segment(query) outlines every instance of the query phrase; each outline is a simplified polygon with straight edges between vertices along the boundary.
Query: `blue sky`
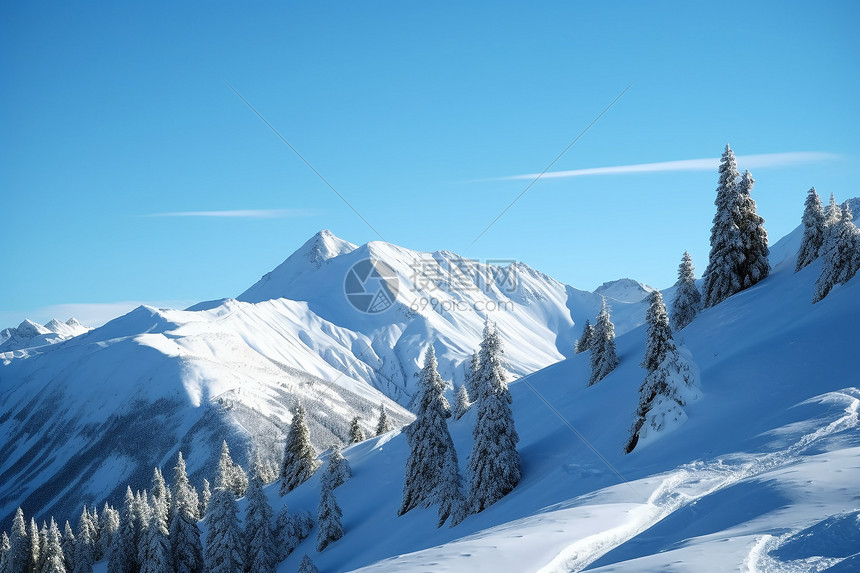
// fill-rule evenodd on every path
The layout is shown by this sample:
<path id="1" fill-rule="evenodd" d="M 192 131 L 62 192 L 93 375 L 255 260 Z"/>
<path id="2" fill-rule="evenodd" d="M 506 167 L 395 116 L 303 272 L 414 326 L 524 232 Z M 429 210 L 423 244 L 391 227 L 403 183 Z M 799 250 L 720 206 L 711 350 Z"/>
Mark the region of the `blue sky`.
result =
<path id="1" fill-rule="evenodd" d="M 0 296 L 0 326 L 16 324 L 27 315 L 42 321 L 59 312 L 74 312 L 92 320 L 140 301 L 173 304 L 238 295 L 323 227 L 356 244 L 379 239 L 225 84 L 229 82 L 390 242 L 420 250 L 448 249 L 476 259 L 518 259 L 580 289 L 627 275 L 660 288 L 672 284 L 683 250 L 690 250 L 699 275 L 706 265 L 717 172 L 697 163 L 688 170 L 613 171 L 541 179 L 472 246 L 472 241 L 530 182 L 513 176 L 540 173 L 628 85 L 631 89 L 552 167 L 552 172 L 716 158 L 729 141 L 745 167 L 743 156 L 808 152 L 819 154 L 750 161 L 757 182 L 753 193 L 773 241 L 797 226 L 808 187 L 841 200 L 857 195 L 860 178 L 860 46 L 853 37 L 860 10 L 856 3 L 584 3 L 384 3 L 380 2 L 229 4 L 5 2 L 0 7 L 0 187 L 5 244 Z M 232 216 L 159 216 L 210 211 L 232 212 Z"/>

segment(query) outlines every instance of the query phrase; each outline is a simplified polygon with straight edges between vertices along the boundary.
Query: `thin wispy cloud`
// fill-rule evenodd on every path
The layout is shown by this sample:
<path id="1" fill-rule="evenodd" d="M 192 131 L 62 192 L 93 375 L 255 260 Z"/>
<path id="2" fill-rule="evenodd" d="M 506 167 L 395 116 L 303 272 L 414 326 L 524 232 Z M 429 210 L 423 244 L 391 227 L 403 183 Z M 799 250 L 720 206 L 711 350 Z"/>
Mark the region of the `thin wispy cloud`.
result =
<path id="1" fill-rule="evenodd" d="M 605 175 L 652 173 L 688 171 L 706 171 L 717 170 L 721 158 L 712 158 L 690 159 L 650 163 L 548 172 L 542 175 L 541 179 Z M 840 155 L 823 152 L 785 152 L 781 153 L 760 154 L 741 156 L 737 156 L 738 165 L 740 169 L 768 168 L 816 163 L 840 159 Z M 494 180 L 528 180 L 536 178 L 538 174 L 534 173 L 495 178 Z"/>
<path id="2" fill-rule="evenodd" d="M 254 210 L 232 210 L 210 211 L 192 211 L 170 212 L 157 213 L 144 215 L 150 217 L 192 217 L 217 218 L 271 219 L 301 217 L 312 216 L 317 214 L 316 210 L 306 209 L 258 209 Z"/>

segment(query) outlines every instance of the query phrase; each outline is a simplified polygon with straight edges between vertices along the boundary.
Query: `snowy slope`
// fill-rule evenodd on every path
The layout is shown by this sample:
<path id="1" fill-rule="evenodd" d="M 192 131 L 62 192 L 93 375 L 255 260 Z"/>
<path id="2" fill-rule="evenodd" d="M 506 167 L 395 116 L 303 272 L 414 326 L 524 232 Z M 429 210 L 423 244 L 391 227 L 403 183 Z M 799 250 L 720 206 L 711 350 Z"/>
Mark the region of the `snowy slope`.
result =
<path id="1" fill-rule="evenodd" d="M 345 449 L 355 476 L 336 491 L 347 536 L 316 554 L 311 537 L 277 569 L 292 572 L 307 552 L 322 571 L 366 570 L 371 571 L 693 571 L 818 571 L 837 564 L 851 571 L 860 559 L 857 552 L 860 469 L 860 376 L 850 354 L 857 349 L 860 312 L 860 278 L 836 289 L 823 301 L 812 306 L 813 285 L 820 271 L 819 261 L 795 275 L 793 255 L 774 247 L 774 258 L 782 261 L 767 280 L 704 312 L 679 335 L 701 370 L 702 399 L 687 405 L 689 419 L 682 428 L 628 455 L 621 453 L 645 372 L 638 366 L 644 352 L 644 326 L 618 337 L 621 366 L 597 385 L 587 388 L 588 356 L 578 355 L 511 384 L 524 480 L 508 497 L 456 527 L 435 528 L 435 507 L 396 517 L 408 449 L 403 435 L 389 435 Z M 317 477 L 276 503 L 315 511 L 319 489 Z M 463 470 L 471 443 L 472 412 L 450 426 Z M 529 385 L 551 403 L 627 481 L 623 483 L 540 399 Z"/>

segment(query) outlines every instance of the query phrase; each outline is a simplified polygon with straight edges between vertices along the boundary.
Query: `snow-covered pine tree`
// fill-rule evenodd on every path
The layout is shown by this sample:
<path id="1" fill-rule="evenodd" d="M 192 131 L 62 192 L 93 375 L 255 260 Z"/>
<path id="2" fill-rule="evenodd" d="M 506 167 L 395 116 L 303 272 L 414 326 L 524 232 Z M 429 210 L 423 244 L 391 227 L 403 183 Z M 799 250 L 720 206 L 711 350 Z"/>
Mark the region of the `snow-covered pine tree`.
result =
<path id="1" fill-rule="evenodd" d="M 141 563 L 141 573 L 169 573 L 173 572 L 167 517 L 168 510 L 166 497 L 162 492 L 151 497 L 151 510 L 149 514 L 149 522 L 143 537 L 143 551 L 140 557 Z"/>
<path id="2" fill-rule="evenodd" d="M 691 256 L 685 250 L 678 271 L 678 280 L 675 285 L 676 289 L 672 305 L 671 326 L 675 331 L 679 331 L 689 324 L 695 317 L 701 303 L 701 296 L 695 284 L 694 269 Z"/>
<path id="3" fill-rule="evenodd" d="M 136 502 L 130 487 L 128 485 L 120 514 L 119 527 L 108 552 L 108 568 L 111 573 L 134 573 L 137 569 L 135 518 L 136 508 Z"/>
<path id="4" fill-rule="evenodd" d="M 860 232 L 853 222 L 853 214 L 847 201 L 840 210 L 840 217 L 827 226 L 823 243 L 819 253 L 823 261 L 821 273 L 816 283 L 816 288 L 812 302 L 817 303 L 828 295 L 832 288 L 838 284 L 844 284 L 856 274 L 860 265 L 860 257 L 857 253 L 860 248 Z"/>
<path id="5" fill-rule="evenodd" d="M 15 514 L 10 531 L 10 547 L 6 555 L 6 570 L 10 573 L 26 573 L 30 563 L 31 555 L 31 547 L 23 512 L 19 506 Z"/>
<path id="6" fill-rule="evenodd" d="M 173 569 L 176 573 L 201 573 L 203 566 L 202 546 L 199 528 L 197 523 L 199 515 L 199 499 L 188 479 L 185 462 L 180 451 L 173 472 L 173 510 L 169 527 L 169 534 L 171 558 Z"/>
<path id="7" fill-rule="evenodd" d="M 752 189 L 755 181 L 747 169 L 738 184 L 738 226 L 740 230 L 743 247 L 743 260 L 740 266 L 740 273 L 743 289 L 748 288 L 756 284 L 768 276 L 770 272 L 769 251 L 767 233 L 764 227 L 764 219 L 758 215 L 755 201 L 751 196 Z"/>
<path id="8" fill-rule="evenodd" d="M 454 446 L 447 428 L 445 413 L 447 402 L 443 395 L 445 385 L 438 371 L 434 348 L 431 343 L 425 353 L 424 365 L 419 374 L 418 387 L 414 402 L 416 410 L 416 418 L 406 429 L 406 435 L 410 450 L 405 472 L 402 502 L 397 515 L 402 515 L 421 504 L 425 507 L 434 502 L 434 494 L 441 481 L 441 475 L 447 449 Z"/>
<path id="9" fill-rule="evenodd" d="M 333 490 L 343 484 L 351 475 L 351 469 L 348 461 L 346 460 L 337 444 L 333 444 L 330 449 L 330 454 L 323 475 L 321 479 L 330 482 L 330 486 Z"/>
<path id="10" fill-rule="evenodd" d="M 669 322 L 667 311 L 663 301 L 662 294 L 658 291 L 652 291 L 649 296 L 649 306 L 645 317 L 647 325 L 646 338 L 646 349 L 644 358 L 641 366 L 649 372 L 654 371 L 664 359 L 669 348 L 674 346 L 672 331 Z"/>
<path id="11" fill-rule="evenodd" d="M 704 274 L 703 293 L 703 303 L 705 307 L 711 307 L 743 289 L 743 280 L 740 271 L 744 256 L 744 246 L 738 222 L 738 187 L 735 183 L 739 176 L 735 155 L 727 143 L 719 168 L 719 180 L 715 202 L 717 208 L 711 232 L 709 262 Z"/>
<path id="12" fill-rule="evenodd" d="M 808 192 L 802 219 L 804 230 L 800 248 L 798 254 L 795 272 L 799 271 L 819 257 L 819 251 L 823 242 L 826 223 L 823 205 L 821 199 L 813 186 Z"/>
<path id="13" fill-rule="evenodd" d="M 453 415 L 454 420 L 459 420 L 469 409 L 471 405 L 468 392 L 465 384 L 459 386 L 456 395 L 456 400 Z"/>
<path id="14" fill-rule="evenodd" d="M 119 515 L 118 511 L 106 502 L 99 519 L 100 526 L 99 527 L 99 560 L 103 559 L 108 556 L 109 549 L 113 541 L 114 536 L 119 527 Z"/>
<path id="15" fill-rule="evenodd" d="M 305 411 L 301 404 L 298 404 L 295 409 L 292 421 L 286 439 L 284 456 L 280 476 L 281 480 L 280 495 L 284 495 L 308 479 L 316 470 L 319 464 L 316 459 L 316 454 L 310 442 L 309 432 L 305 420 Z"/>
<path id="16" fill-rule="evenodd" d="M 74 571 L 74 554 L 76 539 L 72 528 L 68 520 L 66 519 L 61 542 L 61 547 L 63 551 L 65 568 L 69 571 Z"/>
<path id="17" fill-rule="evenodd" d="M 393 425 L 389 418 L 386 410 L 384 404 L 380 404 L 380 412 L 375 432 L 375 435 L 378 436 L 389 432 L 393 430 Z"/>
<path id="18" fill-rule="evenodd" d="M 222 443 L 221 453 L 219 459 L 215 483 L 215 488 L 226 487 L 230 489 L 236 498 L 240 498 L 244 496 L 248 481 L 244 470 L 231 459 L 229 448 L 225 439 Z"/>
<path id="19" fill-rule="evenodd" d="M 591 375 L 588 385 L 590 386 L 600 381 L 617 367 L 619 360 L 616 352 L 614 328 L 606 302 L 604 297 L 602 305 L 594 330 L 590 350 Z"/>
<path id="20" fill-rule="evenodd" d="M 341 521 L 342 516 L 342 512 L 335 497 L 331 481 L 323 479 L 321 482 L 321 487 L 320 500 L 318 508 L 318 518 L 317 551 L 321 551 L 331 543 L 343 537 L 344 533 Z"/>
<path id="21" fill-rule="evenodd" d="M 172 497 L 174 501 L 171 513 L 171 520 L 175 513 L 178 503 L 178 497 L 183 497 L 183 500 L 186 504 L 193 501 L 194 506 L 192 510 L 192 515 L 195 519 L 199 519 L 200 515 L 199 510 L 199 498 L 195 489 L 190 483 L 187 473 L 186 463 L 183 455 L 180 450 L 177 455 L 177 461 L 172 472 L 172 488 L 171 486 Z"/>
<path id="22" fill-rule="evenodd" d="M 85 505 L 78 522 L 78 527 L 76 536 L 75 555 L 75 566 L 74 573 L 90 573 L 92 570 L 92 566 L 95 561 L 95 537 L 90 516 Z"/>
<path id="23" fill-rule="evenodd" d="M 11 544 L 10 540 L 7 533 L 4 530 L 0 535 L 0 573 L 7 573 L 7 557 Z"/>
<path id="24" fill-rule="evenodd" d="M 473 402 L 477 400 L 479 369 L 480 363 L 478 353 L 476 350 L 471 356 L 468 364 L 466 368 L 466 372 L 464 382 L 469 396 Z"/>
<path id="25" fill-rule="evenodd" d="M 298 573 L 320 573 L 318 569 L 314 564 L 310 557 L 306 554 L 304 554 L 298 569 Z"/>
<path id="26" fill-rule="evenodd" d="M 207 536 L 204 557 L 204 570 L 208 573 L 243 573 L 244 569 L 243 551 L 243 538 L 238 519 L 238 510 L 235 498 L 231 488 L 216 488 L 211 498 L 206 518 L 209 529 Z"/>
<path id="27" fill-rule="evenodd" d="M 148 489 L 141 492 L 136 492 L 135 499 L 135 517 L 137 537 L 137 561 L 141 571 L 145 564 L 144 559 L 148 548 L 147 545 L 148 539 L 147 532 L 150 526 L 153 510 L 149 500 Z"/>
<path id="28" fill-rule="evenodd" d="M 452 441 L 446 452 L 441 474 L 440 482 L 434 496 L 439 505 L 437 527 L 441 527 L 450 516 L 451 519 L 450 527 L 456 526 L 465 519 L 467 510 L 463 492 L 463 483 L 459 468 L 458 457 Z"/>
<path id="29" fill-rule="evenodd" d="M 200 501 L 198 511 L 198 516 L 202 517 L 206 515 L 208 509 L 208 505 L 211 498 L 211 494 L 210 483 L 205 477 L 203 480 L 203 487 L 200 496 Z"/>
<path id="30" fill-rule="evenodd" d="M 34 570 L 36 573 L 40 573 L 45 565 L 46 554 L 45 553 L 48 541 L 48 525 L 44 520 L 39 531 L 39 557 L 38 562 Z"/>
<path id="31" fill-rule="evenodd" d="M 288 513 L 286 506 L 282 506 L 277 515 L 275 520 L 274 537 L 276 541 L 277 557 L 277 561 L 282 561 L 295 549 L 300 542 L 308 536 L 314 525 L 314 520 L 310 513 L 306 510 L 302 510 L 294 514 Z"/>
<path id="32" fill-rule="evenodd" d="M 625 453 L 631 453 L 638 443 L 646 423 L 655 430 L 661 429 L 666 417 L 682 415 L 681 407 L 685 405 L 684 390 L 693 384 L 694 376 L 689 364 L 681 355 L 674 342 L 670 341 L 665 356 L 656 369 L 648 373 L 639 390 L 639 402 L 630 431 L 630 436 L 624 447 Z"/>
<path id="33" fill-rule="evenodd" d="M 100 551 L 101 528 L 100 523 L 100 519 L 95 505 L 93 505 L 91 513 L 88 513 L 93 537 L 93 548 L 94 562 L 101 560 L 103 556 Z"/>
<path id="34" fill-rule="evenodd" d="M 153 511 L 159 512 L 158 519 L 164 522 L 166 528 L 169 518 L 171 498 L 169 489 L 167 487 L 161 470 L 155 466 L 153 474 L 150 492 L 150 505 Z"/>
<path id="35" fill-rule="evenodd" d="M 586 319 L 581 336 L 575 343 L 575 353 L 581 353 L 590 349 L 594 330 L 588 319 Z"/>
<path id="36" fill-rule="evenodd" d="M 61 545 L 61 536 L 57 524 L 52 516 L 47 531 L 45 546 L 40 557 L 41 565 L 39 573 L 66 573 L 63 551 Z"/>
<path id="37" fill-rule="evenodd" d="M 35 518 L 31 517 L 28 533 L 29 550 L 28 553 L 28 567 L 31 572 L 38 570 L 39 558 L 41 546 L 38 526 L 35 520 Z"/>
<path id="38" fill-rule="evenodd" d="M 519 440 L 511 410 L 512 398 L 508 388 L 503 361 L 503 351 L 501 339 L 496 328 L 486 321 L 479 354 L 480 366 L 477 397 L 475 403 L 477 409 L 475 425 L 473 429 L 473 448 L 468 461 L 469 489 L 469 513 L 478 513 L 508 494 L 519 482 L 521 477 L 520 460 L 516 445 Z"/>
<path id="39" fill-rule="evenodd" d="M 245 560 L 247 573 L 274 573 L 277 560 L 275 541 L 273 534 L 274 516 L 273 511 L 263 491 L 263 481 L 259 474 L 260 464 L 255 464 L 246 493 L 247 504 L 245 518 L 245 546 L 248 550 Z"/>
<path id="40" fill-rule="evenodd" d="M 834 194 L 831 192 L 828 205 L 824 209 L 825 223 L 825 227 L 839 221 L 841 217 L 841 208 L 836 202 Z"/>
<path id="41" fill-rule="evenodd" d="M 357 443 L 361 442 L 365 440 L 365 435 L 363 430 L 360 424 L 360 416 L 354 416 L 351 421 L 349 431 L 350 443 Z"/>

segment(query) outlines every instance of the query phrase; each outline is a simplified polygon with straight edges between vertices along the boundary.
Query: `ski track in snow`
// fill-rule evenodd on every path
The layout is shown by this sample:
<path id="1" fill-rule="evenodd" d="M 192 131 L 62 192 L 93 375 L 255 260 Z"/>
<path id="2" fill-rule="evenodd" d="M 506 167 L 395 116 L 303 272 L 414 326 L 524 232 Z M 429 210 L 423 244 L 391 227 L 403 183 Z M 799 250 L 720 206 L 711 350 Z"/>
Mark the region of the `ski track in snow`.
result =
<path id="1" fill-rule="evenodd" d="M 543 573 L 572 572 L 581 571 L 605 554 L 650 528 L 680 508 L 743 480 L 763 474 L 798 460 L 803 451 L 823 438 L 839 432 L 857 427 L 860 408 L 860 389 L 852 387 L 840 391 L 827 393 L 807 402 L 828 400 L 846 403 L 845 414 L 823 427 L 803 436 L 787 448 L 761 455 L 735 454 L 726 457 L 745 457 L 750 459 L 733 463 L 720 458 L 710 462 L 697 461 L 687 464 L 668 474 L 650 496 L 645 505 L 633 511 L 631 521 L 621 526 L 589 536 L 570 545 L 539 571 Z M 745 564 L 749 573 L 792 573 L 796 571 L 819 571 L 831 566 L 842 559 L 821 559 L 815 563 L 791 564 L 778 561 L 767 554 L 779 546 L 790 534 L 778 538 L 768 535 L 762 536 L 751 550 Z"/>

